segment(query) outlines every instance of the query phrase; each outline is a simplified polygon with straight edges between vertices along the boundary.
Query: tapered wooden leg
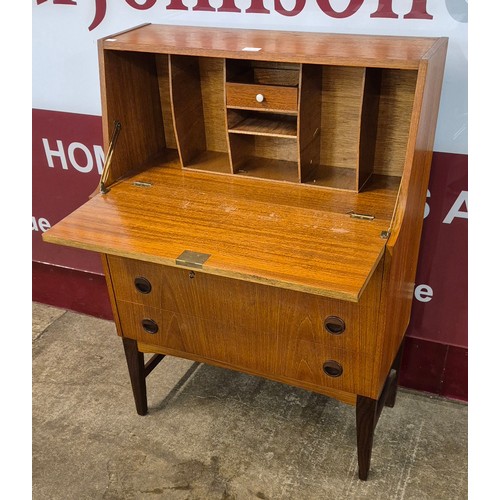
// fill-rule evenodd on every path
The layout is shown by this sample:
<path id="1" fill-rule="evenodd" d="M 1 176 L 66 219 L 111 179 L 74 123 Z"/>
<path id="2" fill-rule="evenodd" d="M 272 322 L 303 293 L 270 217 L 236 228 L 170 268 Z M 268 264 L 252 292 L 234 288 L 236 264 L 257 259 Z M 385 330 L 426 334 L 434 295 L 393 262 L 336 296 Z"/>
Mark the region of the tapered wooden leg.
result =
<path id="1" fill-rule="evenodd" d="M 148 411 L 147 403 L 146 382 L 146 372 L 144 362 L 144 354 L 138 350 L 136 341 L 128 338 L 122 338 L 131 383 L 136 407 L 137 413 L 140 415 L 146 415 Z"/>
<path id="2" fill-rule="evenodd" d="M 374 433 L 379 418 L 382 410 L 386 406 L 393 407 L 395 402 L 397 390 L 397 382 L 401 361 L 403 347 L 401 345 L 397 355 L 390 369 L 382 390 L 379 399 L 375 400 L 358 394 L 356 402 L 356 415 L 357 443 L 359 474 L 360 480 L 366 480 L 369 472 Z"/>
<path id="3" fill-rule="evenodd" d="M 369 472 L 374 433 L 378 418 L 377 413 L 378 401 L 370 398 L 358 395 L 356 405 L 356 418 L 357 440 L 358 465 L 359 471 L 359 479 L 366 480 Z"/>
<path id="4" fill-rule="evenodd" d="M 387 397 L 385 402 L 385 406 L 392 408 L 395 404 L 397 393 L 399 376 L 403 351 L 404 339 L 395 358 L 390 370 L 394 370 L 396 374 L 394 378 L 391 380 L 390 385 L 388 389 Z"/>

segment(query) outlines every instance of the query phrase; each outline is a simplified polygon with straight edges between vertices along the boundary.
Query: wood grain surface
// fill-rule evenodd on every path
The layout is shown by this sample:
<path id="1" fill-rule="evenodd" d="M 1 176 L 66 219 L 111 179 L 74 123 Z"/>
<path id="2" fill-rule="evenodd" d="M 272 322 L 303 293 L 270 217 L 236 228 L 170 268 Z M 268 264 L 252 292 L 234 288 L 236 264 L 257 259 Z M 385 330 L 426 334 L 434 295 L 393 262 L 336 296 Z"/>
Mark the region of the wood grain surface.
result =
<path id="1" fill-rule="evenodd" d="M 437 38 L 363 35 L 347 35 L 299 32 L 285 32 L 258 30 L 158 25 L 151 24 L 141 28 L 108 38 L 103 40 L 104 48 L 112 50 L 125 50 L 157 53 L 191 55 L 209 51 L 213 57 L 219 57 L 284 62 L 345 65 L 417 69 L 420 61 L 436 42 Z M 259 51 L 244 51 L 246 47 L 259 48 Z"/>
<path id="2" fill-rule="evenodd" d="M 177 145 L 174 130 L 172 110 L 170 91 L 169 62 L 169 58 L 168 55 L 158 54 L 156 57 L 156 63 L 158 79 L 158 83 L 161 103 L 165 141 L 168 148 L 177 149 Z"/>
<path id="3" fill-rule="evenodd" d="M 124 302 L 139 304 L 158 309 L 169 310 L 186 316 L 190 315 L 218 323 L 228 324 L 250 331 L 274 332 L 289 337 L 293 331 L 304 340 L 335 348 L 355 350 L 363 352 L 371 350 L 366 347 L 368 335 L 361 339 L 359 333 L 359 308 L 358 304 L 253 283 L 140 261 L 109 256 L 110 275 L 116 291 L 117 299 Z M 341 335 L 332 335 L 324 329 L 324 320 L 330 316 L 339 316 L 347 326 Z M 145 277 L 152 285 L 152 291 L 145 294 L 137 290 L 134 284 L 135 277 Z"/>
<path id="4" fill-rule="evenodd" d="M 360 125 L 363 97 L 365 68 L 353 67 L 346 67 L 324 66 L 322 73 L 321 118 L 321 130 L 320 163 L 326 166 L 357 169 L 359 160 Z"/>
<path id="5" fill-rule="evenodd" d="M 205 122 L 207 149 L 211 151 L 222 152 L 227 152 L 228 148 L 226 131 L 225 100 L 224 88 L 225 82 L 225 69 L 224 60 L 219 58 L 203 57 L 199 57 L 200 75 L 200 83 L 202 94 L 202 99 L 203 111 Z"/>
<path id="6" fill-rule="evenodd" d="M 183 167 L 190 165 L 193 159 L 198 157 L 207 150 L 205 118 L 202 94 L 199 58 L 182 56 L 170 56 L 169 62 L 170 88 L 174 127 L 180 159 Z"/>
<path id="7" fill-rule="evenodd" d="M 269 61 L 243 60 L 238 59 L 226 59 L 227 82 L 238 83 L 268 85 L 276 85 L 290 87 L 297 87 L 299 83 L 300 73 L 300 65 L 292 63 Z"/>
<path id="8" fill-rule="evenodd" d="M 357 301 L 385 249 L 385 240 L 380 237 L 381 231 L 387 229 L 396 194 L 394 184 L 383 180 L 370 191 L 357 196 L 317 189 L 303 185 L 293 190 L 282 184 L 270 186 L 264 181 L 240 178 L 236 176 L 217 176 L 180 170 L 174 161 L 153 168 L 114 185 L 107 195 L 98 195 L 44 234 L 45 241 L 175 266 L 176 258 L 186 249 L 211 255 L 203 268 L 205 272 L 353 301 Z M 353 210 L 374 215 L 375 219 L 371 221 L 353 220 L 348 213 Z"/>
<path id="9" fill-rule="evenodd" d="M 431 59 L 422 61 L 422 65 L 416 85 L 415 102 L 411 119 L 409 135 L 409 153 L 415 151 L 414 155 L 408 154 L 393 222 L 384 261 L 384 275 L 381 299 L 381 311 L 378 330 L 385 332 L 376 347 L 378 383 L 380 389 L 398 351 L 410 320 L 411 309 L 422 227 L 427 188 L 430 172 L 435 132 L 447 46 L 446 39 L 436 46 Z"/>
<path id="10" fill-rule="evenodd" d="M 381 91 L 381 70 L 372 68 L 367 68 L 364 75 L 364 81 L 363 96 L 360 119 L 359 152 L 356 189 L 360 190 L 370 178 L 374 170 L 374 157 L 376 145 L 377 130 L 379 115 L 379 102 Z"/>
<path id="11" fill-rule="evenodd" d="M 144 352 L 183 357 L 293 385 L 356 405 L 360 479 L 368 477 L 374 429 L 384 403 L 394 404 L 398 353 L 409 321 L 448 39 L 349 35 L 147 25 L 99 40 L 104 142 L 106 148 L 116 119 L 123 128 L 113 157 L 110 191 L 98 194 L 43 234 L 44 241 L 101 252 L 118 335 L 123 339 L 138 413 L 147 412 L 145 375 L 160 357 L 144 368 Z M 188 261 L 186 253 L 204 254 L 200 264 Z M 332 316 L 343 327 L 341 332 L 331 332 Z M 264 94 L 263 104 L 255 100 L 256 94 Z"/>
<path id="12" fill-rule="evenodd" d="M 121 130 L 117 140 L 110 171 L 109 184 L 133 171 L 141 168 L 166 147 L 160 94 L 154 54 L 125 53 L 100 50 L 100 67 L 103 120 L 104 147 L 106 151 L 113 132 L 115 120 L 121 123 Z"/>
<path id="13" fill-rule="evenodd" d="M 145 343 L 158 352 L 173 350 L 185 357 L 213 364 L 226 363 L 238 370 L 274 379 L 282 377 L 293 381 L 294 385 L 306 388 L 313 386 L 325 390 L 337 390 L 354 394 L 370 395 L 373 387 L 374 359 L 372 355 L 377 338 L 376 330 L 381 281 L 381 264 L 377 269 L 358 304 L 216 276 L 110 256 L 110 276 L 115 286 L 123 336 Z M 345 332 L 334 336 L 324 328 L 325 318 L 337 314 L 345 323 Z M 151 280 L 151 291 L 146 294 L 137 291 L 133 284 L 137 275 Z M 342 367 L 341 376 L 331 377 L 323 369 L 324 364 L 333 361 Z M 159 328 L 152 333 L 142 326 L 144 320 L 154 322 Z"/>
<path id="14" fill-rule="evenodd" d="M 288 137 L 297 138 L 297 121 L 296 117 L 283 115 L 249 113 L 245 114 L 241 113 L 236 117 L 232 115 L 234 124 L 229 123 L 230 116 L 228 115 L 229 132 L 251 135 L 256 135 L 276 137 Z"/>
<path id="15" fill-rule="evenodd" d="M 259 374 L 250 369 L 244 369 L 238 368 L 224 361 L 210 360 L 198 355 L 170 348 L 159 346 L 145 342 L 137 341 L 138 349 L 144 353 L 157 353 L 189 359 L 196 362 L 206 363 L 223 368 L 243 372 L 252 375 L 259 376 Z M 265 378 L 271 380 L 312 391 L 334 398 L 347 404 L 356 405 L 356 395 L 352 393 L 303 381 L 298 381 L 294 379 L 280 375 L 272 374 L 268 374 Z"/>
<path id="16" fill-rule="evenodd" d="M 378 124 L 376 134 L 376 148 L 373 168 L 375 173 L 401 176 L 404 169 L 409 140 L 410 122 L 413 110 L 417 77 L 417 71 L 395 70 L 384 69 L 382 73 L 382 78 L 380 91 Z"/>

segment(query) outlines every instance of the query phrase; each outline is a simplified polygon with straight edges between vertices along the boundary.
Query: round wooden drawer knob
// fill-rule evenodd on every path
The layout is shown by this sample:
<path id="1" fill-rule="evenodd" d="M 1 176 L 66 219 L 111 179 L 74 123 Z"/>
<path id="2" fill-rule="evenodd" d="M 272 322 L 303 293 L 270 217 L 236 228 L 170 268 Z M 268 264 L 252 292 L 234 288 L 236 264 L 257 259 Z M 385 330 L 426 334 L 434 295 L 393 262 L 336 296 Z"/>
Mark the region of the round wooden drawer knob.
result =
<path id="1" fill-rule="evenodd" d="M 325 319 L 324 323 L 324 327 L 327 332 L 334 335 L 338 335 L 342 334 L 345 330 L 345 322 L 340 318 L 336 316 L 330 316 Z"/>
<path id="2" fill-rule="evenodd" d="M 151 292 L 152 288 L 152 286 L 148 279 L 144 277 L 140 276 L 135 278 L 134 283 L 135 287 L 137 291 L 143 294 L 147 294 Z"/>
<path id="3" fill-rule="evenodd" d="M 264 100 L 264 95 L 259 93 L 259 94 L 256 95 L 256 101 L 260 103 L 262 103 Z"/>
<path id="4" fill-rule="evenodd" d="M 342 374 L 343 370 L 342 366 L 337 362 L 333 360 L 327 360 L 323 365 L 323 369 L 326 375 L 330 376 L 331 377 L 338 377 Z"/>
<path id="5" fill-rule="evenodd" d="M 143 328 L 147 333 L 151 334 L 155 334 L 157 333 L 159 329 L 158 325 L 154 320 L 147 318 L 148 319 L 143 319 L 141 322 Z"/>

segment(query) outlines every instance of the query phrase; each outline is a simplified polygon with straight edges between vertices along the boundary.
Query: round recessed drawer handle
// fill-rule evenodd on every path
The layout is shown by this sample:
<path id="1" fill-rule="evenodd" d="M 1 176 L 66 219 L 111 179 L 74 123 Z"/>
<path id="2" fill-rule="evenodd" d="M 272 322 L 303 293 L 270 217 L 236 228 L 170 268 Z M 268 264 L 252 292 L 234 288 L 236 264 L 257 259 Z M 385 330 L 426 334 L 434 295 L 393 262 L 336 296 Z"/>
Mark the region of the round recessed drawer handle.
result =
<path id="1" fill-rule="evenodd" d="M 343 369 L 341 365 L 337 361 L 331 360 L 327 360 L 323 365 L 323 369 L 326 375 L 330 376 L 331 377 L 338 377 L 343 374 Z"/>
<path id="2" fill-rule="evenodd" d="M 148 279 L 144 277 L 140 276 L 135 278 L 134 283 L 136 290 L 140 292 L 140 293 L 147 294 L 151 292 L 152 288 L 152 286 Z"/>
<path id="3" fill-rule="evenodd" d="M 263 102 L 265 98 L 264 99 L 264 95 L 259 93 L 260 94 L 257 94 L 255 98 L 257 102 L 261 103 Z"/>
<path id="4" fill-rule="evenodd" d="M 334 316 L 330 316 L 325 319 L 324 323 L 324 327 L 328 333 L 335 335 L 341 335 L 345 330 L 345 323 L 340 317 Z"/>
<path id="5" fill-rule="evenodd" d="M 159 329 L 158 325 L 154 320 L 147 318 L 148 319 L 143 319 L 141 322 L 143 328 L 147 333 L 151 334 L 155 334 L 157 333 Z"/>

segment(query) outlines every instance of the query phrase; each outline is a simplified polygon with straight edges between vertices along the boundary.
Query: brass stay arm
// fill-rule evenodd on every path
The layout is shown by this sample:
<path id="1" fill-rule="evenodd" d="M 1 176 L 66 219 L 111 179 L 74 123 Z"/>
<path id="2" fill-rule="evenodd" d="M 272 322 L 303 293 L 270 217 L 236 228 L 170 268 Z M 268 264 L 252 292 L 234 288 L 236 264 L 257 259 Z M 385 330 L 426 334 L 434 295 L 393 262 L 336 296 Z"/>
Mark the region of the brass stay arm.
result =
<path id="1" fill-rule="evenodd" d="M 113 154 L 118 136 L 121 129 L 121 123 L 118 121 L 114 121 L 114 128 L 110 143 L 106 157 L 101 176 L 100 185 L 100 190 L 101 194 L 105 194 L 109 191 L 109 187 L 106 185 L 109 177 L 110 167 Z"/>

